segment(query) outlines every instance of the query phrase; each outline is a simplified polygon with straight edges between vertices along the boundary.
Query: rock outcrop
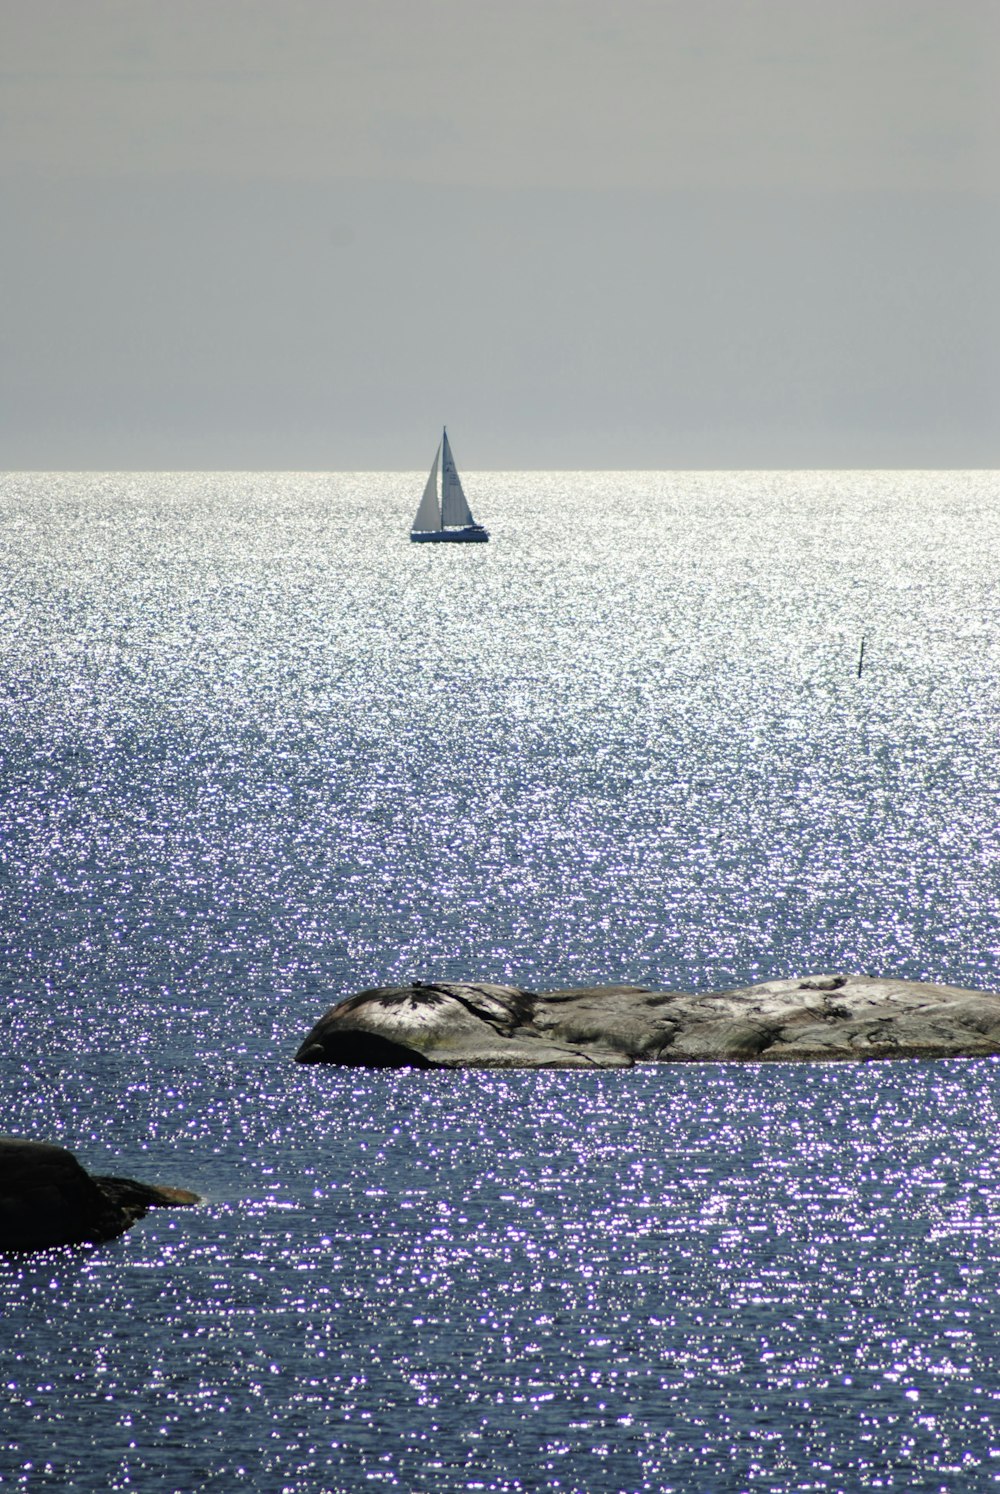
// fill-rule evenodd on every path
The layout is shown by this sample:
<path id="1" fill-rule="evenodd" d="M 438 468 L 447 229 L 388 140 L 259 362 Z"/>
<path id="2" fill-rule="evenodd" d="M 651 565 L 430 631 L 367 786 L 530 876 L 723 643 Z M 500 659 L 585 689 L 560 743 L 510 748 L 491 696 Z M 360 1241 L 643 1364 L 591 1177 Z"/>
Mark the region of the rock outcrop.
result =
<path id="1" fill-rule="evenodd" d="M 746 988 L 698 995 L 621 985 L 536 992 L 487 983 L 440 982 L 366 990 L 336 1004 L 317 1022 L 295 1055 L 298 1062 L 381 1068 L 461 1068 L 465 1067 L 586 1068 L 626 1067 L 638 1062 L 863 1060 L 897 1058 L 979 1057 L 1000 1054 L 1000 993 L 884 978 L 837 974 L 772 980 Z"/>
<path id="2" fill-rule="evenodd" d="M 54 1144 L 15 1137 L 0 1137 L 0 1250 L 36 1250 L 65 1245 L 103 1242 L 121 1234 L 153 1207 L 189 1206 L 199 1201 L 196 1194 L 177 1188 L 146 1184 L 123 1178 L 89 1175 L 70 1151 Z"/>

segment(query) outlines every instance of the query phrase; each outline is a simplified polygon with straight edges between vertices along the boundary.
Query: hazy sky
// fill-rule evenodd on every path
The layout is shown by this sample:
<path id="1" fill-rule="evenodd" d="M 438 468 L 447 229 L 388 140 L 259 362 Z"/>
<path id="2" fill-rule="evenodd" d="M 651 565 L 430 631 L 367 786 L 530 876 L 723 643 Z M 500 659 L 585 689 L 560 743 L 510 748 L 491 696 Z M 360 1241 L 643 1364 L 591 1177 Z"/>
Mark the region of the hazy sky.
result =
<path id="1" fill-rule="evenodd" d="M 464 467 L 1000 466 L 1000 4 L 994 0 L 163 0 L 0 0 L 1 467 L 423 468 L 447 420 Z"/>

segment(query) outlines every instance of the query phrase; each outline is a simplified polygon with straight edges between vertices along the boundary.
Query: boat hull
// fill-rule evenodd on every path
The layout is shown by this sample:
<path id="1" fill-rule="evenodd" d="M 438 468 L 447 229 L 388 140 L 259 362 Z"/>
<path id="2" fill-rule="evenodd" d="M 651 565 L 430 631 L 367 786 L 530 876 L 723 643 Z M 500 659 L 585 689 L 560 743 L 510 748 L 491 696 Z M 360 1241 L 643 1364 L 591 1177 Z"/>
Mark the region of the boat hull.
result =
<path id="1" fill-rule="evenodd" d="M 410 541 L 417 543 L 485 543 L 489 541 L 489 532 L 481 525 L 467 526 L 434 530 L 410 530 Z"/>

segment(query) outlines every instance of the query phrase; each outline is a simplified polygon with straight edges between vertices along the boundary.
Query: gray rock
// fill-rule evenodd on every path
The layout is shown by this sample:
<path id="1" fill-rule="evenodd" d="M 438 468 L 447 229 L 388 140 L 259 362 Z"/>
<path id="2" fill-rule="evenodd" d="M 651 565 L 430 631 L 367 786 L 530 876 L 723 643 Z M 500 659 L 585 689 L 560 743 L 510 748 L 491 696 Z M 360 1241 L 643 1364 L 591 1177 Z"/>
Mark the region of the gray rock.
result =
<path id="1" fill-rule="evenodd" d="M 102 1242 L 120 1235 L 154 1206 L 187 1206 L 198 1202 L 198 1196 L 183 1189 L 141 1183 L 121 1178 L 89 1175 L 70 1151 L 54 1144 L 15 1137 L 0 1137 L 0 1250 L 36 1250 L 65 1245 Z"/>
<path id="2" fill-rule="evenodd" d="M 370 1067 L 463 1068 L 467 1067 L 602 1068 L 629 1066 L 636 1062 L 862 1060 L 1000 1055 L 1000 994 L 889 978 L 822 974 L 769 981 L 755 986 L 701 995 L 617 986 L 535 992 L 487 983 L 444 982 L 369 989 L 336 1004 L 317 1022 L 295 1055 L 298 1062 Z"/>

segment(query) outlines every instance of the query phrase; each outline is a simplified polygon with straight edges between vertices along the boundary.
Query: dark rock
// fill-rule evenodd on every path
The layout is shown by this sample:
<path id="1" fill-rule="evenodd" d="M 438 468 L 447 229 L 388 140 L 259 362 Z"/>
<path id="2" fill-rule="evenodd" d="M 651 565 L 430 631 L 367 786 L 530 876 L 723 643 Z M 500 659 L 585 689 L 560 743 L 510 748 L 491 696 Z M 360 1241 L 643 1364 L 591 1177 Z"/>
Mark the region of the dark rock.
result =
<path id="1" fill-rule="evenodd" d="M 0 1250 L 35 1250 L 65 1245 L 106 1241 L 121 1234 L 153 1207 L 187 1206 L 198 1202 L 198 1196 L 183 1189 L 146 1184 L 127 1179 L 88 1175 L 71 1152 L 54 1144 L 13 1137 L 0 1137 Z"/>
<path id="2" fill-rule="evenodd" d="M 823 974 L 770 981 L 747 988 L 700 995 L 618 986 L 536 992 L 486 983 L 445 982 L 366 990 L 335 1005 L 315 1024 L 295 1055 L 299 1062 L 374 1067 L 515 1067 L 610 1068 L 641 1062 L 722 1061 L 795 1061 L 984 1056 L 1000 1054 L 1000 994 L 879 977 Z"/>

